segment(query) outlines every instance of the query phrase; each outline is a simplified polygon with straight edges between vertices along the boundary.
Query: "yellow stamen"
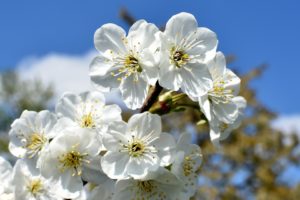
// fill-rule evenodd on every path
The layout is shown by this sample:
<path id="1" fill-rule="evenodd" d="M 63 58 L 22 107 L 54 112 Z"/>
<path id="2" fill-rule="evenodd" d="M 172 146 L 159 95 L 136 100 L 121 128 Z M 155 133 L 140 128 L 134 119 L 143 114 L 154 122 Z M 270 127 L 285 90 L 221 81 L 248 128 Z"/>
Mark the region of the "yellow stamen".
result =
<path id="1" fill-rule="evenodd" d="M 89 155 L 87 154 L 81 154 L 80 152 L 73 150 L 72 150 L 67 153 L 62 155 L 58 158 L 59 162 L 62 164 L 61 168 L 61 172 L 63 172 L 67 169 L 75 170 L 74 171 L 72 175 L 73 176 L 78 175 L 79 177 L 82 173 L 82 165 L 85 161 L 85 163 L 89 163 L 89 161 L 84 158 Z"/>
<path id="2" fill-rule="evenodd" d="M 155 188 L 155 186 L 152 181 L 139 181 L 138 184 L 138 188 L 142 191 L 147 193 L 151 193 Z"/>
<path id="3" fill-rule="evenodd" d="M 170 57 L 172 63 L 175 64 L 176 67 L 180 68 L 184 65 L 189 61 L 189 55 L 187 54 L 182 50 L 178 50 L 174 47 L 172 47 L 170 51 L 171 55 L 171 59 Z"/>
<path id="4" fill-rule="evenodd" d="M 30 181 L 28 185 L 27 186 L 28 191 L 32 194 L 35 195 L 36 195 L 42 191 L 43 190 L 43 186 L 41 180 L 39 179 L 35 179 L 31 181 Z"/>
<path id="5" fill-rule="evenodd" d="M 32 155 L 28 156 L 31 158 L 32 157 L 43 148 L 44 144 L 47 142 L 47 138 L 42 134 L 37 133 L 33 133 L 28 140 L 27 145 L 26 143 L 26 148 L 30 150 L 30 154 Z"/>
<path id="6" fill-rule="evenodd" d="M 89 114 L 83 115 L 81 123 L 81 127 L 84 128 L 94 128 L 95 126 L 95 124 L 91 113 L 87 113 Z"/>

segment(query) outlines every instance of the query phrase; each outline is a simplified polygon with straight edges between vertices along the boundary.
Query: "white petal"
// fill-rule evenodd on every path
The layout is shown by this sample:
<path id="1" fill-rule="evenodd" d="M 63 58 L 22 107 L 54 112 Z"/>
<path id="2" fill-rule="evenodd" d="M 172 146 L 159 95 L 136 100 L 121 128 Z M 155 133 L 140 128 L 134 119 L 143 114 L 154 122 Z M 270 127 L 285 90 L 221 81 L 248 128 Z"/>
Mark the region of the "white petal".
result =
<path id="1" fill-rule="evenodd" d="M 94 37 L 94 41 L 96 49 L 101 53 L 104 53 L 108 51 L 112 51 L 114 53 L 118 54 L 118 53 L 122 54 L 126 52 L 126 48 L 123 40 L 126 36 L 126 34 L 124 30 L 120 27 L 114 24 L 105 24 L 98 29 L 96 31 Z"/>
<path id="2" fill-rule="evenodd" d="M 159 79 L 159 84 L 163 87 L 170 90 L 177 91 L 178 91 L 181 86 L 183 81 L 182 77 L 180 73 L 180 69 L 177 69 L 176 67 L 169 63 L 169 58 L 165 58 L 165 62 L 160 64 Z"/>
<path id="3" fill-rule="evenodd" d="M 115 190 L 115 181 L 110 179 L 109 179 L 100 184 L 95 188 L 90 191 L 88 196 L 88 200 L 99 200 L 99 197 L 104 200 L 109 200 L 113 199 L 114 194 Z M 89 185 L 86 186 L 89 187 Z"/>
<path id="4" fill-rule="evenodd" d="M 108 124 L 109 123 L 115 121 L 120 121 L 122 120 L 121 113 L 121 108 L 117 105 L 106 105 L 103 110 L 104 115 L 103 116 L 102 118 L 103 122 Z"/>
<path id="5" fill-rule="evenodd" d="M 36 131 L 36 125 L 35 123 L 36 117 L 38 113 L 34 111 L 32 111 L 24 110 L 21 115 L 20 118 L 14 121 L 11 126 L 12 129 L 19 130 L 23 132 L 25 134 L 30 134 Z"/>
<path id="6" fill-rule="evenodd" d="M 111 69 L 107 71 L 105 75 L 102 75 L 101 68 L 96 68 L 98 69 L 93 69 L 93 73 L 90 73 L 90 76 L 92 84 L 96 89 L 102 92 L 110 92 L 110 91 L 119 87 L 121 82 L 120 79 L 121 77 L 122 79 L 122 74 L 119 74 L 119 73 L 118 69 L 111 70 Z M 118 74 L 116 75 L 112 75 L 111 73 Z M 99 73 L 100 71 L 100 75 Z"/>
<path id="7" fill-rule="evenodd" d="M 197 41 L 193 43 L 198 45 L 195 45 L 194 47 L 187 50 L 187 54 L 192 55 L 202 55 L 198 58 L 195 58 L 198 60 L 204 62 L 202 61 L 206 61 L 211 58 L 215 55 L 215 51 L 217 47 L 218 42 L 216 34 L 207 28 L 202 27 L 198 27 L 200 28 L 197 28 L 196 33 L 192 35 L 189 40 L 195 41 Z M 204 56 L 208 56 L 207 58 Z"/>
<path id="8" fill-rule="evenodd" d="M 133 179 L 129 179 L 127 180 L 119 180 L 116 182 L 115 189 L 115 195 L 113 199 L 114 200 L 119 200 L 132 199 L 136 197 L 136 194 L 132 194 L 133 191 L 134 193 L 134 189 L 133 188 L 136 183 L 135 182 Z"/>
<path id="9" fill-rule="evenodd" d="M 74 121 L 76 120 L 77 116 L 77 107 L 76 107 L 81 101 L 81 99 L 76 95 L 72 93 L 67 92 L 63 94 L 63 95 L 59 100 L 56 106 L 56 112 L 59 117 L 66 117 L 71 119 Z"/>
<path id="10" fill-rule="evenodd" d="M 114 152 L 108 152 L 102 157 L 101 161 L 101 165 L 104 172 L 112 179 L 124 179 L 129 178 L 127 174 L 126 175 L 128 160 L 129 162 L 129 155 L 124 154 L 126 153 Z"/>
<path id="11" fill-rule="evenodd" d="M 82 177 L 84 181 L 90 182 L 94 184 L 100 184 L 107 180 L 108 178 L 103 172 L 101 166 L 101 156 L 97 156 L 88 163 L 88 165 L 84 165 L 83 170 Z"/>
<path id="12" fill-rule="evenodd" d="M 139 138 L 141 138 L 149 135 L 150 134 L 154 135 L 153 136 L 153 137 L 158 136 L 161 132 L 162 127 L 161 126 L 161 119 L 158 115 L 149 113 L 150 112 L 143 112 L 145 113 L 137 114 L 136 114 L 131 117 L 128 122 L 128 130 L 129 134 L 131 132 Z"/>
<path id="13" fill-rule="evenodd" d="M 219 128 L 218 129 L 218 124 L 219 124 L 218 120 L 212 120 L 210 123 L 210 138 L 213 144 L 218 148 L 220 147 L 220 143 L 219 143 L 221 135 L 221 132 Z"/>
<path id="14" fill-rule="evenodd" d="M 196 30 L 198 26 L 197 22 L 194 16 L 188 13 L 183 12 L 181 13 L 180 13 L 171 17 L 168 21 L 166 25 L 165 32 L 163 33 L 168 36 L 175 39 L 177 37 L 181 39 L 182 38 L 186 36 L 190 33 Z"/>
<path id="15" fill-rule="evenodd" d="M 149 170 L 154 171 L 160 166 L 155 162 L 151 162 L 152 160 L 151 158 L 146 160 L 145 158 L 140 159 L 132 157 L 131 156 L 127 166 L 127 174 L 135 179 L 142 179 L 146 178 Z"/>
<path id="16" fill-rule="evenodd" d="M 142 107 L 143 104 L 146 99 L 148 93 L 149 87 L 148 83 L 139 77 L 138 80 L 134 80 L 134 76 L 132 75 L 122 81 L 120 88 L 122 96 L 123 99 L 127 107 L 133 110 Z"/>
<path id="17" fill-rule="evenodd" d="M 43 132 L 48 139 L 49 139 L 53 138 L 56 134 L 56 131 L 55 133 L 54 128 L 57 122 L 57 116 L 52 113 L 48 111 L 44 110 L 45 111 L 40 111 L 38 114 L 38 118 L 40 123 L 39 124 L 39 130 Z"/>
<path id="18" fill-rule="evenodd" d="M 105 98 L 103 94 L 99 92 L 94 91 L 92 92 L 84 92 L 79 95 L 82 101 L 85 102 L 94 103 L 99 105 L 100 104 L 104 105 L 105 103 Z"/>
<path id="19" fill-rule="evenodd" d="M 141 52 L 145 49 L 152 48 L 156 48 L 151 45 L 158 45 L 158 42 L 155 41 L 157 40 L 155 36 L 155 35 L 159 30 L 154 24 L 150 23 L 148 23 L 144 20 L 139 20 L 132 25 L 128 33 L 128 45 L 132 48 L 130 49 L 135 49 L 139 52 Z"/>
<path id="20" fill-rule="evenodd" d="M 80 194 L 81 189 L 82 191 L 83 184 L 80 176 L 72 176 L 72 174 L 70 171 L 66 173 L 63 173 L 60 180 L 60 184 L 62 187 L 59 192 L 64 198 L 66 198 L 70 199 L 78 197 Z"/>
<path id="21" fill-rule="evenodd" d="M 195 63 L 193 64 L 189 64 L 189 66 L 184 66 L 181 72 L 182 79 L 183 79 L 181 88 L 186 95 L 197 97 L 205 94 L 213 87 L 213 83 L 211 77 L 211 76 L 207 67 L 205 64 Z"/>
<path id="22" fill-rule="evenodd" d="M 207 119 L 209 121 L 210 121 L 212 117 L 211 116 L 212 109 L 207 95 L 202 95 L 204 96 L 200 96 L 198 100 L 199 100 L 199 105 L 201 109 L 201 110 Z"/>
<path id="23" fill-rule="evenodd" d="M 108 72 L 113 70 L 116 65 L 115 64 L 111 59 L 106 57 L 102 55 L 98 55 L 100 56 L 95 57 L 92 61 L 90 65 L 89 71 L 89 75 L 92 76 L 103 76 L 107 74 Z"/>
<path id="24" fill-rule="evenodd" d="M 208 63 L 209 69 L 210 72 L 213 80 L 215 80 L 219 78 L 223 78 L 226 72 L 226 60 L 224 54 L 221 52 L 217 52 L 217 53 L 214 59 L 213 59 Z"/>
<path id="25" fill-rule="evenodd" d="M 170 165 L 173 161 L 174 158 L 173 155 L 175 152 L 176 143 L 174 137 L 171 135 L 167 133 L 163 133 L 159 136 L 161 137 L 153 143 L 158 150 L 158 155 L 161 159 L 160 167 L 161 166 L 166 166 Z"/>
<path id="26" fill-rule="evenodd" d="M 231 101 L 227 103 L 223 103 L 215 104 L 213 106 L 213 112 L 216 117 L 217 118 L 221 121 L 225 123 L 231 123 L 235 121 L 238 116 L 238 108 L 236 104 L 233 102 Z"/>
<path id="27" fill-rule="evenodd" d="M 235 96 L 238 95 L 240 88 L 240 78 L 230 70 L 228 69 L 226 69 L 226 72 L 224 78 L 225 83 L 224 88 L 229 89 L 231 89 L 233 91 L 233 95 Z"/>
<path id="28" fill-rule="evenodd" d="M 120 65 L 114 63 L 114 61 L 110 59 L 108 59 L 102 56 L 99 56 L 94 59 L 90 65 L 90 70 L 89 75 L 94 86 L 99 90 L 103 92 L 107 92 L 111 90 L 111 89 L 118 88 L 121 82 L 117 79 L 119 78 L 123 75 L 119 74 L 118 68 L 119 70 L 120 66 Z"/>
<path id="29" fill-rule="evenodd" d="M 19 132 L 18 132 L 13 129 L 9 131 L 10 142 L 8 147 L 11 154 L 19 158 L 23 158 L 26 154 L 27 151 L 24 147 L 23 149 L 24 144 L 22 142 L 19 137 L 20 137 Z"/>
<path id="30" fill-rule="evenodd" d="M 110 151 L 117 151 L 121 148 L 123 148 L 122 145 L 123 144 L 127 144 L 128 142 L 128 140 L 125 134 L 127 128 L 127 124 L 125 122 L 121 121 L 115 121 L 110 124 L 108 128 L 107 133 L 103 134 L 103 144 L 106 149 Z M 121 140 L 121 145 L 120 143 Z"/>
<path id="31" fill-rule="evenodd" d="M 141 59 L 139 60 L 141 67 L 142 65 L 143 70 L 141 73 L 141 77 L 151 85 L 155 85 L 156 81 L 158 80 L 159 66 L 159 62 L 156 57 L 159 57 L 159 53 L 157 51 L 149 49 L 145 49 L 141 54 Z"/>
<path id="32" fill-rule="evenodd" d="M 0 155 L 0 179 L 1 183 L 0 188 L 0 198 L 2 193 L 3 192 L 7 192 L 5 191 L 9 190 L 7 191 L 12 190 L 12 178 L 13 169 L 10 163 L 2 157 Z"/>
<path id="33" fill-rule="evenodd" d="M 237 106 L 241 111 L 246 108 L 247 104 L 247 102 L 245 98 L 241 96 L 236 96 L 238 97 L 234 97 L 232 100 Z"/>

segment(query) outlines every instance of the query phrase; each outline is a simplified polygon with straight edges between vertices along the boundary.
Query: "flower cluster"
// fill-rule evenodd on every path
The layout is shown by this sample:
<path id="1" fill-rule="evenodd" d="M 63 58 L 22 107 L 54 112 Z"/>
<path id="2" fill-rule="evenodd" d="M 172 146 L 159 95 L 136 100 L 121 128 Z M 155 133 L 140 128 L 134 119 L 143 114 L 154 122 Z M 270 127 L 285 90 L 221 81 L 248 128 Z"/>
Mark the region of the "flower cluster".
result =
<path id="1" fill-rule="evenodd" d="M 246 103 L 243 97 L 238 96 L 240 80 L 231 70 L 227 69 L 224 55 L 217 51 L 217 39 L 215 33 L 206 28 L 199 27 L 193 15 L 186 13 L 174 15 L 167 23 L 163 33 L 153 24 L 140 20 L 133 24 L 127 35 L 121 27 L 113 24 L 105 24 L 96 31 L 94 39 L 99 54 L 92 62 L 90 68 L 90 76 L 93 84 L 98 91 L 86 92 L 79 94 L 65 93 L 56 104 L 55 112 L 45 111 L 35 112 L 26 110 L 11 124 L 9 150 L 18 159 L 14 167 L 0 157 L 0 180 L 6 184 L 0 186 L 0 199 L 31 200 L 46 200 L 63 199 L 86 200 L 101 199 L 105 200 L 144 199 L 187 200 L 194 196 L 197 190 L 198 175 L 202 161 L 202 154 L 199 146 L 191 143 L 190 134 L 183 134 L 176 140 L 174 136 L 162 131 L 162 123 L 159 115 L 147 111 L 133 114 L 126 123 L 121 117 L 121 108 L 117 105 L 107 105 L 103 93 L 115 89 L 119 89 L 126 106 L 131 109 L 141 108 L 146 101 L 151 87 L 158 86 L 170 91 L 166 92 L 174 102 L 179 95 L 185 95 L 199 104 L 199 111 L 204 114 L 209 123 L 212 142 L 217 145 L 240 123 Z"/>

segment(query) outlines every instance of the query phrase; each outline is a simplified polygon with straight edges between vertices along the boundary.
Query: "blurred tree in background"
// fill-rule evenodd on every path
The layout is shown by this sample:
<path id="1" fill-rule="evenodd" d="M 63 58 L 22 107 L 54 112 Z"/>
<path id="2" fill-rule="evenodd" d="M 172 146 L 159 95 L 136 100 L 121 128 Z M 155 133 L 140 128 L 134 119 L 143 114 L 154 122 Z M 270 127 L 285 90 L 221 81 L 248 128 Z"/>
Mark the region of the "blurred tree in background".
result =
<path id="1" fill-rule="evenodd" d="M 271 200 L 296 200 L 300 199 L 300 185 L 296 186 L 291 185 L 280 178 L 286 168 L 292 164 L 299 165 L 299 144 L 298 138 L 295 133 L 289 137 L 283 133 L 275 130 L 271 128 L 271 122 L 277 115 L 271 111 L 259 102 L 255 95 L 255 91 L 250 87 L 251 81 L 259 77 L 266 67 L 261 65 L 245 75 L 240 76 L 242 81 L 240 94 L 247 99 L 248 104 L 245 117 L 240 127 L 231 134 L 222 144 L 222 149 L 219 151 L 212 145 L 209 136 L 209 128 L 202 114 L 197 108 L 198 104 L 183 98 L 182 101 L 183 109 L 179 109 L 182 112 L 170 113 L 167 117 L 163 117 L 164 130 L 179 134 L 183 132 L 188 132 L 192 134 L 194 141 L 200 145 L 204 156 L 202 167 L 199 172 L 199 193 L 193 199 L 206 199 L 210 200 L 219 199 L 225 200 L 246 199 Z M 0 153 L 7 150 L 7 135 L 11 122 L 20 115 L 24 109 L 39 111 L 49 107 L 51 99 L 54 93 L 53 87 L 43 85 L 41 81 L 22 81 L 16 72 L 11 71 L 2 73 L 0 81 Z M 121 10 L 121 17 L 131 25 L 135 21 L 126 10 Z M 124 118 L 127 119 L 132 113 L 123 113 Z M 228 61 L 234 61 L 233 57 L 228 57 Z"/>
<path id="2" fill-rule="evenodd" d="M 7 144 L 9 127 L 13 120 L 19 117 L 23 110 L 29 110 L 38 111 L 46 109 L 50 106 L 50 101 L 53 96 L 53 89 L 51 85 L 47 86 L 44 85 L 41 80 L 22 80 L 19 76 L 15 71 L 7 71 L 1 73 L 0 78 L 0 151 L 7 151 Z"/>
<path id="3" fill-rule="evenodd" d="M 222 148 L 219 152 L 212 144 L 209 137 L 209 128 L 207 123 L 196 126 L 192 125 L 202 120 L 200 112 L 192 108 L 188 108 L 180 114 L 172 114 L 173 118 L 165 118 L 165 125 L 166 130 L 172 130 L 178 132 L 189 132 L 194 135 L 197 142 L 202 149 L 204 158 L 202 167 L 199 173 L 200 177 L 199 196 L 194 199 L 220 199 L 229 200 L 240 199 L 277 200 L 288 199 L 295 200 L 300 199 L 300 185 L 297 187 L 291 187 L 289 183 L 284 182 L 280 178 L 284 171 L 289 165 L 294 164 L 299 165 L 299 155 L 296 151 L 299 143 L 297 135 L 292 135 L 289 139 L 286 134 L 275 130 L 271 128 L 271 121 L 277 116 L 261 104 L 257 99 L 255 95 L 255 91 L 249 87 L 250 82 L 262 73 L 264 67 L 258 67 L 249 73 L 241 77 L 242 81 L 241 95 L 247 99 L 248 105 L 245 118 L 240 127 L 231 134 L 222 144 Z M 185 98 L 184 102 L 188 102 Z"/>

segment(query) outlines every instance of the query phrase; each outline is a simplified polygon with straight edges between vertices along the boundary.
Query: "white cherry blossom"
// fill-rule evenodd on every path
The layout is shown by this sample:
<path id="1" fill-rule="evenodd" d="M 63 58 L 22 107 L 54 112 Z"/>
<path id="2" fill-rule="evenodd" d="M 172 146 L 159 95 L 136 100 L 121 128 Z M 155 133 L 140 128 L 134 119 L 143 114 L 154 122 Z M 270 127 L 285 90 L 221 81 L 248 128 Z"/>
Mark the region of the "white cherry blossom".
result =
<path id="1" fill-rule="evenodd" d="M 119 88 L 123 99 L 128 108 L 133 109 L 140 108 L 146 98 L 150 85 L 154 85 L 158 78 L 158 62 L 155 56 L 160 45 L 160 42 L 156 36 L 159 30 L 154 24 L 148 23 L 144 20 L 139 20 L 131 26 L 127 36 L 124 30 L 120 27 L 114 24 L 106 24 L 101 27 L 95 32 L 94 41 L 96 49 L 99 51 L 100 55 L 95 58 L 91 64 L 90 69 L 90 76 L 93 83 L 99 91 L 107 92 L 113 89 Z"/>
<path id="2" fill-rule="evenodd" d="M 64 189 L 60 192 L 68 198 L 74 198 L 78 197 L 83 187 L 81 176 L 85 172 L 84 168 L 90 164 L 91 160 L 95 158 L 99 153 L 99 147 L 98 140 L 94 138 L 96 138 L 96 134 L 91 134 L 87 129 L 75 128 L 70 128 L 65 130 L 52 140 L 47 149 L 41 153 L 41 173 L 45 178 L 50 179 L 54 181 L 58 181 Z"/>
<path id="3" fill-rule="evenodd" d="M 246 100 L 242 97 L 241 96 L 237 96 L 232 99 L 233 102 L 237 105 L 238 109 L 238 116 L 233 123 L 225 123 L 221 121 L 216 118 L 212 118 L 211 122 L 210 123 L 210 136 L 213 143 L 217 146 L 219 146 L 219 141 L 221 141 L 227 138 L 233 130 L 239 127 L 241 123 L 244 116 L 244 108 L 245 110 L 247 104 Z"/>
<path id="4" fill-rule="evenodd" d="M 94 130 L 99 133 L 105 132 L 107 127 L 110 122 L 117 121 L 121 121 L 121 108 L 117 105 L 105 105 L 105 98 L 103 94 L 98 92 L 84 92 L 78 95 L 71 93 L 65 93 L 59 100 L 56 106 L 56 112 L 59 118 L 60 118 L 59 123 L 60 128 L 71 127 L 78 127 L 88 129 L 92 131 Z"/>
<path id="5" fill-rule="evenodd" d="M 171 171 L 174 174 L 183 182 L 185 190 L 187 196 L 191 197 L 196 193 L 198 186 L 198 175 L 199 171 L 202 161 L 202 157 L 201 150 L 199 146 L 194 144 L 191 144 L 191 138 L 189 134 L 182 134 L 179 139 L 178 141 L 177 148 L 177 152 L 176 154 L 174 163 L 172 164 Z"/>
<path id="6" fill-rule="evenodd" d="M 209 58 L 215 54 L 216 47 L 218 42 L 217 41 L 216 34 L 207 28 L 199 27 L 194 16 L 188 13 L 179 13 L 179 14 L 172 16 L 167 23 L 164 33 L 161 34 L 160 69 L 159 83 L 165 88 L 176 91 L 180 89 L 189 96 L 196 97 L 205 94 L 208 90 L 212 88 L 212 80 L 206 64 L 205 63 Z"/>
<path id="7" fill-rule="evenodd" d="M 12 175 L 13 169 L 11 165 L 7 160 L 0 156 L 0 195 L 0 199 L 7 200 L 12 200 L 14 199 L 14 195 L 13 190 L 14 192 L 14 187 L 12 183 Z"/>
<path id="8" fill-rule="evenodd" d="M 63 198 L 58 191 L 59 191 L 59 185 L 56 183 L 50 181 L 41 176 L 39 170 L 31 163 L 27 162 L 23 160 L 19 159 L 16 163 L 14 167 L 13 181 L 15 188 L 14 194 L 16 200 L 22 199 L 31 200 L 62 200 Z"/>
<path id="9" fill-rule="evenodd" d="M 115 191 L 115 195 L 113 200 L 123 200 L 127 199 L 134 200 L 139 200 L 143 199 L 152 200 L 189 200 L 188 196 L 185 194 L 183 186 L 180 180 L 176 178 L 176 176 L 171 173 L 166 169 L 160 168 L 160 170 L 154 174 L 151 179 L 145 180 L 136 180 L 132 179 L 122 180 L 117 181 Z"/>
<path id="10" fill-rule="evenodd" d="M 146 177 L 150 171 L 155 171 L 161 166 L 168 166 L 172 161 L 172 156 L 175 146 L 175 142 L 173 137 L 167 133 L 161 133 L 161 120 L 159 116 L 147 112 L 140 114 L 135 114 L 129 119 L 128 124 L 124 122 L 113 122 L 109 128 L 108 133 L 103 136 L 103 144 L 107 150 L 106 154 L 102 158 L 101 164 L 104 172 L 112 179 L 126 179 L 131 177 L 137 179 L 141 179 Z"/>
<path id="11" fill-rule="evenodd" d="M 21 158 L 35 158 L 48 144 L 50 139 L 51 139 L 56 135 L 56 131 L 55 127 L 57 120 L 56 115 L 46 110 L 38 112 L 24 110 L 19 119 L 17 119 L 12 123 L 10 132 L 9 133 L 10 140 L 9 147 L 10 152 L 15 156 Z"/>
<path id="12" fill-rule="evenodd" d="M 238 116 L 238 107 L 236 103 L 232 99 L 238 95 L 239 91 L 240 83 L 240 79 L 230 70 L 226 66 L 226 61 L 224 55 L 220 52 L 218 52 L 213 60 L 210 61 L 209 65 L 209 69 L 213 79 L 213 88 L 205 95 L 199 97 L 198 100 L 202 111 L 210 122 L 213 117 L 225 123 L 231 123 L 235 121 Z"/>

